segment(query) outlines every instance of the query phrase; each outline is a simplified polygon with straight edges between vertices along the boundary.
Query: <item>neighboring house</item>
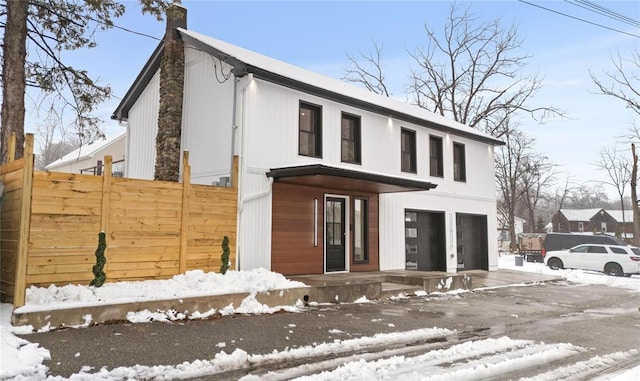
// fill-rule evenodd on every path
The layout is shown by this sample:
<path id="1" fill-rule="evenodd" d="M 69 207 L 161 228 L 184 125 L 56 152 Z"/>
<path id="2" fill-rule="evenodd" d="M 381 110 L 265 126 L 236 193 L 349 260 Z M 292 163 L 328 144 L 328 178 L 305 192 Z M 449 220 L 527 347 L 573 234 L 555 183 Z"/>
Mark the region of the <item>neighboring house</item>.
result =
<path id="1" fill-rule="evenodd" d="M 505 251 L 507 252 L 511 250 L 511 242 L 509 232 L 509 228 L 508 223 L 504 217 L 498 214 L 498 246 L 500 251 Z M 519 217 L 515 217 L 514 222 L 515 231 L 516 237 L 524 232 L 524 225 L 526 222 L 525 220 Z"/>
<path id="2" fill-rule="evenodd" d="M 552 216 L 553 232 L 567 232 L 588 233 L 611 234 L 615 234 L 617 230 L 617 221 L 606 211 L 601 208 L 594 208 L 590 209 L 562 209 Z"/>
<path id="3" fill-rule="evenodd" d="M 246 270 L 261 267 L 287 275 L 403 269 L 451 272 L 474 269 L 497 270 L 497 241 L 492 237 L 497 228 L 494 176 L 494 147 L 503 143 L 484 133 L 407 103 L 378 95 L 344 82 L 321 75 L 183 28 L 177 28 L 178 33 L 185 45 L 185 73 L 181 149 L 189 151 L 192 183 L 205 184 L 227 183 L 233 172 L 233 158 L 238 157 L 237 269 Z M 151 180 L 154 176 L 155 144 L 158 120 L 160 63 L 163 49 L 162 43 L 154 52 L 112 116 L 127 126 L 128 142 L 126 176 Z"/>
<path id="4" fill-rule="evenodd" d="M 633 214 L 633 210 L 624 210 L 624 217 L 622 210 L 606 210 L 606 213 L 610 215 L 616 222 L 617 227 L 615 231 L 617 235 L 623 238 L 633 238 L 633 227 L 634 221 Z"/>
<path id="5" fill-rule="evenodd" d="M 59 159 L 49 164 L 45 168 L 46 171 L 92 174 L 101 174 L 103 162 L 105 156 L 111 156 L 114 163 L 113 168 L 114 175 L 119 176 L 123 176 L 124 166 L 126 134 L 126 130 L 111 136 L 91 142 L 82 146 Z"/>

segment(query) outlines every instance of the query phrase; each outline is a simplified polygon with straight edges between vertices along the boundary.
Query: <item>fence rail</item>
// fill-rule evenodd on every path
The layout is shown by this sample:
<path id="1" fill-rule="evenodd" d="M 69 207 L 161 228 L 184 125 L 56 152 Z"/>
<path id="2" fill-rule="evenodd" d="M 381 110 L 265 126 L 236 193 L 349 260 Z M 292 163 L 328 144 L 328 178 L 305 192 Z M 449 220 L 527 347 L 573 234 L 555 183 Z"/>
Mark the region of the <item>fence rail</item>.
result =
<path id="1" fill-rule="evenodd" d="M 0 216 L 0 253 L 2 266 L 0 274 L 0 295 L 3 302 L 12 302 L 16 307 L 24 305 L 25 291 L 30 285 L 70 284 L 75 283 L 88 284 L 93 278 L 92 270 L 100 231 L 105 231 L 107 241 L 105 273 L 108 281 L 163 279 L 193 269 L 208 271 L 220 271 L 223 236 L 229 236 L 231 253 L 230 264 L 235 265 L 237 194 L 236 182 L 230 187 L 207 186 L 190 184 L 189 152 L 184 152 L 181 183 L 112 177 L 111 157 L 105 157 L 103 176 L 33 171 L 33 136 L 28 133 L 25 145 L 25 157 L 0 166 L 0 180 L 4 183 L 5 189 Z M 233 173 L 237 175 L 237 161 Z"/>

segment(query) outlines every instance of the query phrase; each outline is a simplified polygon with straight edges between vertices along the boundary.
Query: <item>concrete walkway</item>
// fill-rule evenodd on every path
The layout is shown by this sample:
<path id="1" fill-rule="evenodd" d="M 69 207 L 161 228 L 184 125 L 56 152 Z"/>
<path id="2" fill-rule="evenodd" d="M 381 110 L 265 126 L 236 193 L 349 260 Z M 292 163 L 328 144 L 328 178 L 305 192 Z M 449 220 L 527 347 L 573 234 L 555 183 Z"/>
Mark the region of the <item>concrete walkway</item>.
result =
<path id="1" fill-rule="evenodd" d="M 486 271 L 469 271 L 458 273 L 430 272 L 397 270 L 355 273 L 344 273 L 298 276 L 291 276 L 290 279 L 305 283 L 308 287 L 286 289 L 257 294 L 255 300 L 271 307 L 293 305 L 298 301 L 324 303 L 352 302 L 362 297 L 372 300 L 388 298 L 402 293 L 410 295 L 420 291 L 431 293 L 461 289 L 468 290 L 472 289 L 561 280 L 559 277 L 510 270 Z M 205 312 L 213 309 L 220 310 L 230 305 L 238 307 L 249 294 L 245 293 L 230 294 L 116 304 L 108 304 L 52 310 L 47 309 L 12 312 L 12 325 L 32 325 L 35 330 L 48 326 L 52 328 L 65 327 L 125 320 L 128 312 L 174 310 L 188 314 L 196 311 Z"/>

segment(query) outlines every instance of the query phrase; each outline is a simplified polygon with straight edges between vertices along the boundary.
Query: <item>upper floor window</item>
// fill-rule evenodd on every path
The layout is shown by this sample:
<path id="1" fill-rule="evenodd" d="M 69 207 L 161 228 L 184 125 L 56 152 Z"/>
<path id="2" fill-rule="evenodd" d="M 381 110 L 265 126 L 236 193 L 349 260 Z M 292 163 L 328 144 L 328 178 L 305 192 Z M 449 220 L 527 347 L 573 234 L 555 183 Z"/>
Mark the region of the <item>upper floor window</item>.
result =
<path id="1" fill-rule="evenodd" d="M 401 171 L 404 172 L 417 173 L 416 164 L 416 135 L 415 131 L 410 130 L 402 128 L 401 133 Z"/>
<path id="2" fill-rule="evenodd" d="M 299 155 L 318 157 L 322 157 L 322 110 L 321 106 L 314 105 L 307 103 L 301 101 L 299 105 Z"/>
<path id="3" fill-rule="evenodd" d="M 465 145 L 458 143 L 453 144 L 454 168 L 454 180 L 459 181 L 466 182 L 466 175 L 465 152 Z"/>
<path id="4" fill-rule="evenodd" d="M 434 136 L 430 136 L 429 157 L 430 155 L 430 176 L 439 177 L 444 177 L 443 168 L 443 145 L 442 138 Z"/>
<path id="5" fill-rule="evenodd" d="M 342 113 L 341 126 L 341 158 L 342 162 L 345 162 L 357 164 L 361 164 L 361 138 L 360 117 L 358 116 Z"/>

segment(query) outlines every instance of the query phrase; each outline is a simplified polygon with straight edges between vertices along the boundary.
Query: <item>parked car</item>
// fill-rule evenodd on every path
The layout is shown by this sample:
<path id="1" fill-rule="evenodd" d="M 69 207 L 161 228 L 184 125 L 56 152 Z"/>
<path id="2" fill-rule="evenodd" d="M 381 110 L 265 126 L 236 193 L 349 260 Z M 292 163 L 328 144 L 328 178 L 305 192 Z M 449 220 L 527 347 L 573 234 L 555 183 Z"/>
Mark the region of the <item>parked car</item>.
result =
<path id="1" fill-rule="evenodd" d="M 604 272 L 606 274 L 618 276 L 630 276 L 633 274 L 640 274 L 640 248 L 627 245 L 582 244 L 567 250 L 550 251 L 546 253 L 544 260 L 545 265 L 552 269 L 572 268 Z"/>
<path id="2" fill-rule="evenodd" d="M 595 244 L 618 245 L 626 246 L 627 243 L 613 236 L 602 234 L 586 234 L 564 233 L 547 233 L 542 244 L 541 257 L 537 261 L 542 263 L 548 251 L 566 250 L 581 244 Z"/>

